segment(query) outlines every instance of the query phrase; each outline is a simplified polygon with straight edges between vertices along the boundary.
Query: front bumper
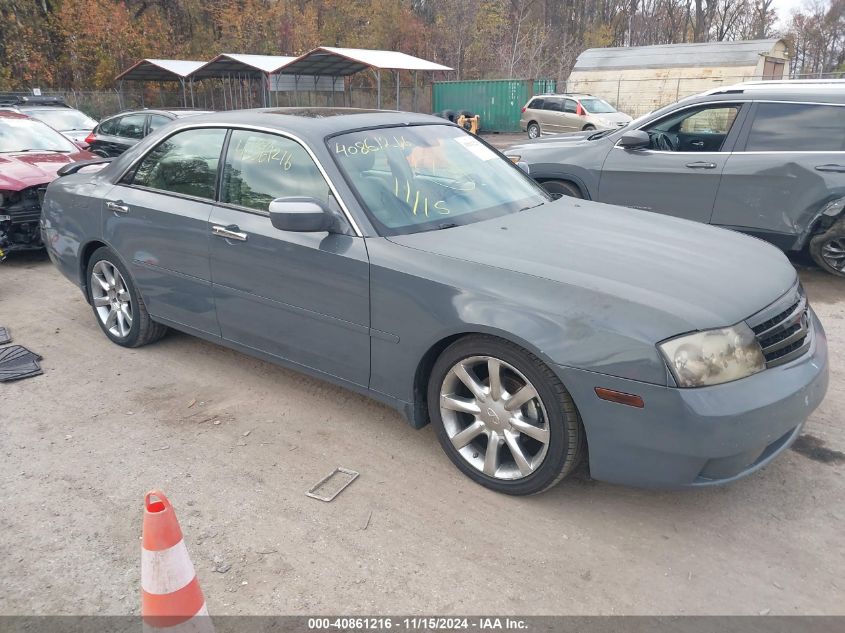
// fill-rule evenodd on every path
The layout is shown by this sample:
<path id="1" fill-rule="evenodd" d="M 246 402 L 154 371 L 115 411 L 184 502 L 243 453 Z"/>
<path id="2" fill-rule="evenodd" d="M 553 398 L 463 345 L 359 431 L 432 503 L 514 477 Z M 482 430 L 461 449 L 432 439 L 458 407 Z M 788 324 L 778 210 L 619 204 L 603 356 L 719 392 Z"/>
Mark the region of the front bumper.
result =
<path id="1" fill-rule="evenodd" d="M 769 463 L 797 438 L 805 421 L 823 399 L 828 385 L 828 361 L 826 335 L 816 316 L 811 312 L 815 334 L 813 344 L 806 355 L 790 363 L 769 369 L 741 380 L 711 387 L 683 389 L 665 387 L 559 366 L 557 371 L 579 408 L 587 435 L 591 476 L 598 480 L 635 486 L 667 488 L 707 486 L 727 483 L 748 475 Z M 595 395 L 595 386 L 641 395 L 646 405 L 639 409 L 602 400 Z"/>

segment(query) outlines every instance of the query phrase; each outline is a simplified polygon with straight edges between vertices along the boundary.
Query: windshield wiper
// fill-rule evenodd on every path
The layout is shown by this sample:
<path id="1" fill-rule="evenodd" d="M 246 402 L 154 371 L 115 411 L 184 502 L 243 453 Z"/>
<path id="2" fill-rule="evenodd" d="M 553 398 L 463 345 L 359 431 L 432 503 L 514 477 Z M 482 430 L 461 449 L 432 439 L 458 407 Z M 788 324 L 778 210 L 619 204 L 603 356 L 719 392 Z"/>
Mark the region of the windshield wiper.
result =
<path id="1" fill-rule="evenodd" d="M 452 228 L 459 226 L 457 223 L 452 222 L 448 222 L 446 223 L 442 223 L 435 226 L 431 229 L 429 230 L 442 230 Z"/>
<path id="2" fill-rule="evenodd" d="M 518 210 L 517 212 L 521 212 L 529 210 L 541 206 L 547 202 L 543 201 L 539 203 L 538 204 L 524 207 Z"/>

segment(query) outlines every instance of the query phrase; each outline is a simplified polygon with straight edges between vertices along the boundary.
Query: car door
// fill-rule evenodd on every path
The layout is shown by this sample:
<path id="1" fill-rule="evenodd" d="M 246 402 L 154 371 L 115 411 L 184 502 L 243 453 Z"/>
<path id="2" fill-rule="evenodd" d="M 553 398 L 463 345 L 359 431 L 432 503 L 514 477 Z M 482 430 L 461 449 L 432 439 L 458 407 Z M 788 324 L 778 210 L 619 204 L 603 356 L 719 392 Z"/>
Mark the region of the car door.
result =
<path id="1" fill-rule="evenodd" d="M 147 123 L 147 115 L 143 113 L 135 113 L 126 115 L 118 119 L 116 124 L 114 133 L 110 140 L 112 155 L 117 156 L 136 144 L 140 140 L 145 136 Z"/>
<path id="2" fill-rule="evenodd" d="M 208 247 L 208 220 L 212 210 L 217 171 L 226 133 L 225 128 L 197 128 L 177 132 L 154 147 L 125 174 L 104 200 L 104 236 L 107 242 L 127 264 L 151 315 L 167 321 L 213 335 L 219 335 L 212 294 Z"/>
<path id="3" fill-rule="evenodd" d="M 369 264 L 364 240 L 347 230 L 347 234 L 323 232 L 309 233 L 285 231 L 272 227 L 268 211 L 269 202 L 279 197 L 312 197 L 331 208 L 337 204 L 324 177 L 310 153 L 295 140 L 280 135 L 248 130 L 233 130 L 228 144 L 218 202 L 209 221 L 211 269 L 217 314 L 222 338 L 365 387 L 369 380 Z"/>
<path id="4" fill-rule="evenodd" d="M 542 112 L 542 120 L 541 125 L 544 132 L 551 133 L 559 133 L 564 131 L 563 122 L 563 99 L 555 97 L 548 97 L 544 100 Z"/>
<path id="5" fill-rule="evenodd" d="M 578 116 L 578 103 L 573 99 L 567 99 L 564 100 L 562 118 L 562 131 L 567 132 L 580 131 L 582 122 L 581 117 Z"/>
<path id="6" fill-rule="evenodd" d="M 600 176 L 598 200 L 605 202 L 666 214 L 706 223 L 710 221 L 723 169 L 741 127 L 742 104 L 720 102 L 684 107 L 640 128 L 649 133 L 652 145 L 643 149 L 626 149 L 617 145 L 607 153 Z"/>
<path id="7" fill-rule="evenodd" d="M 735 150 L 727 159 L 711 223 L 744 231 L 770 241 L 785 250 L 802 247 L 801 240 L 825 205 L 845 195 L 845 105 L 778 102 L 755 103 L 749 114 L 749 120 Z"/>

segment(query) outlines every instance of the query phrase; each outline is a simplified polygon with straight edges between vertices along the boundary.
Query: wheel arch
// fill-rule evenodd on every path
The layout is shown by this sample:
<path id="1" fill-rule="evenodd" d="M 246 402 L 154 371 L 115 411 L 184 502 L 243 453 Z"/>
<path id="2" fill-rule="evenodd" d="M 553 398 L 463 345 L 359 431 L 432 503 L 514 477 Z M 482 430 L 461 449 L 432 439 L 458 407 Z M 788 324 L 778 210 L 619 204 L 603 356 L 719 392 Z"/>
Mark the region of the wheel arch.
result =
<path id="1" fill-rule="evenodd" d="M 540 184 L 551 181 L 562 181 L 574 185 L 580 192 L 583 199 L 591 200 L 590 194 L 584 182 L 579 178 L 570 174 L 562 174 L 564 175 L 548 176 L 538 176 L 534 178 L 536 182 Z"/>
<path id="2" fill-rule="evenodd" d="M 78 258 L 80 286 L 87 302 L 90 304 L 88 288 L 87 270 L 90 259 L 96 250 L 103 247 L 108 248 L 117 259 L 126 267 L 127 271 L 130 270 L 128 265 L 110 245 L 101 239 L 97 238 L 89 241 L 80 248 Z"/>
<path id="3" fill-rule="evenodd" d="M 493 328 L 479 326 L 474 328 L 467 328 L 460 331 L 444 334 L 423 353 L 418 362 L 414 373 L 413 394 L 413 404 L 410 422 L 413 427 L 419 429 L 429 424 L 427 400 L 427 393 L 433 367 L 442 352 L 452 344 L 461 339 L 472 336 L 490 336 L 518 346 L 536 356 L 553 371 L 554 363 L 548 356 L 534 346 L 509 332 Z"/>

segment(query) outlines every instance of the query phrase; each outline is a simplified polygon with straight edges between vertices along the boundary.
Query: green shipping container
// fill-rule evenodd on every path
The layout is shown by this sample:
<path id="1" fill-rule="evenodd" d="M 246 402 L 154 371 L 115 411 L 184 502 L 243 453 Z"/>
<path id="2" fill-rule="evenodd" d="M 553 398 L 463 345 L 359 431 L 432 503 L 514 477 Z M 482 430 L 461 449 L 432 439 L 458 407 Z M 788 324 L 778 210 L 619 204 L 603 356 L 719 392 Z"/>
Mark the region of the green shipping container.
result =
<path id="1" fill-rule="evenodd" d="M 519 132 L 521 109 L 532 95 L 545 92 L 554 92 L 555 80 L 536 80 L 512 79 L 510 80 L 480 80 L 433 82 L 432 87 L 432 101 L 434 112 L 441 113 L 449 109 L 456 113 L 467 111 L 480 116 L 481 129 L 488 132 Z"/>

